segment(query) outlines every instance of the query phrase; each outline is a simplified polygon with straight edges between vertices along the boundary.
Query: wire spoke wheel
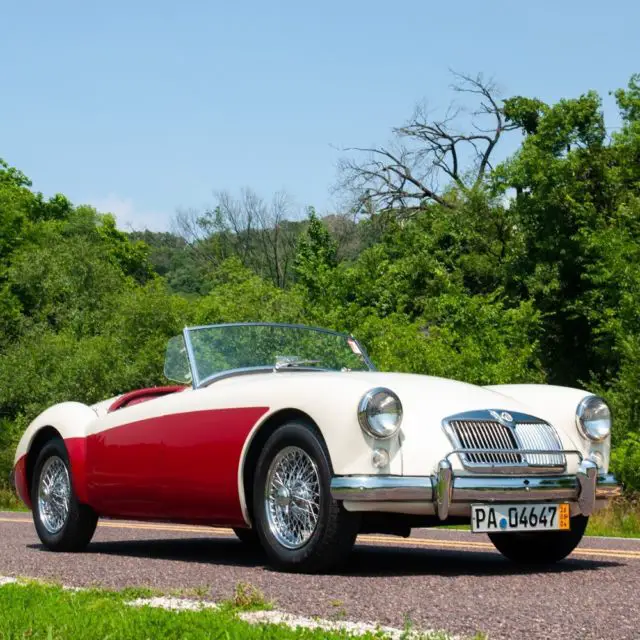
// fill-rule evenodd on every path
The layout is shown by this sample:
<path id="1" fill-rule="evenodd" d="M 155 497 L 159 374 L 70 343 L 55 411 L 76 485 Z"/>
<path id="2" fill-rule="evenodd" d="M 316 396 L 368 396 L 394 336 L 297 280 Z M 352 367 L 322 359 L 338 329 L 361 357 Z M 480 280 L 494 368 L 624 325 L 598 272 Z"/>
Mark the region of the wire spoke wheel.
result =
<path id="1" fill-rule="evenodd" d="M 62 530 L 68 518 L 71 495 L 71 485 L 67 467 L 61 458 L 53 456 L 46 460 L 42 468 L 38 485 L 38 495 L 39 517 L 42 524 L 49 534 L 56 534 Z"/>
<path id="2" fill-rule="evenodd" d="M 277 453 L 270 465 L 265 486 L 265 507 L 268 524 L 272 534 L 281 545 L 288 549 L 299 549 L 308 542 L 316 530 L 320 513 L 320 479 L 317 465 L 308 453 L 301 448 L 294 446 L 288 446 Z"/>

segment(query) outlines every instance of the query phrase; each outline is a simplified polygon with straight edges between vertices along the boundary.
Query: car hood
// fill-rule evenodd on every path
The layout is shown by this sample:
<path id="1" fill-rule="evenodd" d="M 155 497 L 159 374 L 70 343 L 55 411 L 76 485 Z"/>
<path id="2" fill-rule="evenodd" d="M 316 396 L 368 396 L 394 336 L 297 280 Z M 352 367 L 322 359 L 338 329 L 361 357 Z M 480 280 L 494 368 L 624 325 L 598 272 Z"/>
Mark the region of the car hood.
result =
<path id="1" fill-rule="evenodd" d="M 404 410 L 405 420 L 423 420 L 426 416 L 440 424 L 441 420 L 448 416 L 470 410 L 497 409 L 534 414 L 531 407 L 497 391 L 455 380 L 417 374 L 355 371 L 348 372 L 308 371 L 297 370 L 261 373 L 254 375 L 232 377 L 215 382 L 207 388 L 213 392 L 223 392 L 228 399 L 233 392 L 256 399 L 277 397 L 294 398 L 303 410 L 307 404 L 309 389 L 313 390 L 313 398 L 321 399 L 323 404 L 329 399 L 334 403 L 346 403 L 355 407 L 363 394 L 375 387 L 387 387 L 400 397 Z"/>
<path id="2" fill-rule="evenodd" d="M 400 397 L 406 414 L 413 410 L 423 414 L 427 412 L 440 420 L 448 416 L 466 411 L 486 409 L 501 409 L 534 414 L 532 408 L 498 391 L 456 380 L 416 374 L 373 372 L 351 372 L 347 375 L 371 387 L 381 386 L 389 388 Z"/>

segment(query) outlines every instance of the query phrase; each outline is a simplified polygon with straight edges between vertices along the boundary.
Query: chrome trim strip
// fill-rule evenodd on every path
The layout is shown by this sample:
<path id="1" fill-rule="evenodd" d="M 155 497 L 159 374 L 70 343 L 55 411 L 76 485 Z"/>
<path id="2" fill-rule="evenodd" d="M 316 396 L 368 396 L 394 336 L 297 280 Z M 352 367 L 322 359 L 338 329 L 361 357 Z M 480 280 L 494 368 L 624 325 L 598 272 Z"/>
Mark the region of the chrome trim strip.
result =
<path id="1" fill-rule="evenodd" d="M 267 327 L 272 326 L 277 327 L 299 329 L 306 329 L 329 334 L 345 337 L 350 337 L 349 334 L 342 333 L 324 328 L 293 323 L 282 323 L 274 322 L 258 321 L 256 322 L 242 322 L 216 323 L 204 325 L 196 325 L 187 327 L 187 330 L 198 330 L 214 328 L 252 326 L 256 326 Z"/>
<path id="2" fill-rule="evenodd" d="M 474 454 L 490 453 L 495 454 L 539 454 L 543 455 L 548 454 L 577 455 L 582 462 L 583 454 L 577 450 L 522 449 L 515 450 L 509 449 L 454 449 L 444 458 L 447 459 L 453 455 L 458 455 L 463 465 L 476 473 L 521 474 L 524 472 L 531 475 L 549 475 L 550 473 L 557 472 L 567 465 L 563 465 L 562 467 L 554 466 L 545 467 L 541 466 L 530 466 L 528 462 L 524 462 L 515 464 L 489 463 L 475 464 L 469 465 L 464 462 L 464 455 L 469 453 Z"/>
<path id="3" fill-rule="evenodd" d="M 199 378 L 197 370 L 195 356 L 192 343 L 190 337 L 189 332 L 189 328 L 185 327 L 183 330 L 183 336 L 184 340 L 190 367 L 191 371 L 192 382 L 192 386 L 195 390 L 199 385 Z"/>
<path id="4" fill-rule="evenodd" d="M 439 476 L 335 476 L 331 482 L 331 494 L 334 499 L 361 502 L 428 502 L 434 500 L 439 517 L 448 512 L 451 504 L 470 504 L 477 501 L 484 502 L 516 501 L 527 502 L 558 500 L 578 501 L 580 508 L 590 506 L 580 503 L 582 492 L 579 476 L 570 475 L 549 477 L 513 476 L 465 476 L 451 477 L 449 483 L 447 466 L 439 467 Z M 595 499 L 609 499 L 621 494 L 621 489 L 612 473 L 592 477 L 595 482 Z"/>
<path id="5" fill-rule="evenodd" d="M 578 496 L 578 488 L 575 476 L 545 477 L 544 478 L 530 477 L 484 477 L 480 478 L 470 477 L 456 477 L 454 483 L 454 502 L 458 503 L 473 502 L 514 501 L 561 500 L 575 500 Z"/>
<path id="6" fill-rule="evenodd" d="M 590 460 L 583 460 L 578 470 L 576 475 L 580 489 L 578 500 L 581 513 L 588 516 L 592 513 L 595 507 L 596 495 L 597 473 L 598 469 L 596 464 Z"/>
<path id="7" fill-rule="evenodd" d="M 438 517 L 442 520 L 446 520 L 448 516 L 450 506 L 453 494 L 453 487 L 452 483 L 453 473 L 451 463 L 446 459 L 440 461 L 438 468 L 436 482 L 436 509 Z"/>
<path id="8" fill-rule="evenodd" d="M 456 421 L 454 420 L 467 421 L 498 421 L 491 412 L 499 414 L 506 411 L 503 409 L 494 409 L 475 410 L 451 415 L 446 417 L 442 422 Z M 511 423 L 527 422 L 528 423 L 544 423 L 543 419 L 527 414 L 509 410 L 508 413 L 512 419 Z"/>
<path id="9" fill-rule="evenodd" d="M 259 373 L 277 373 L 285 371 L 306 372 L 329 372 L 333 370 L 324 368 L 308 366 L 302 366 L 283 369 L 277 369 L 273 366 L 257 366 L 253 367 L 248 367 L 233 369 L 216 373 L 205 378 L 199 382 L 199 388 L 204 388 L 215 382 L 228 378 Z"/>
<path id="10" fill-rule="evenodd" d="M 412 501 L 431 502 L 433 495 L 432 480 L 430 476 L 421 477 L 401 476 L 371 476 L 362 475 L 358 476 L 335 476 L 331 482 L 331 494 L 334 499 L 352 501 Z"/>

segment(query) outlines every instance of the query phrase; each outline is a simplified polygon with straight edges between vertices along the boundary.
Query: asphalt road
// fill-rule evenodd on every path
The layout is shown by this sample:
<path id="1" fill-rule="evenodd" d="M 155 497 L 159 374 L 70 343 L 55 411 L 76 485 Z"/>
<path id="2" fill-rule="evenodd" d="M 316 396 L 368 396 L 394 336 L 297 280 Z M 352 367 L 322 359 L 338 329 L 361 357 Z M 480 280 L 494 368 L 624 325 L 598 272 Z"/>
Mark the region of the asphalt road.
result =
<path id="1" fill-rule="evenodd" d="M 488 633 L 491 638 L 586 638 L 640 639 L 640 540 L 586 538 L 569 559 L 547 570 L 518 569 L 502 558 L 485 537 L 451 530 L 420 530 L 408 539 L 369 535 L 361 536 L 347 567 L 337 575 L 315 576 L 276 573 L 267 567 L 263 555 L 245 548 L 228 530 L 172 525 L 102 521 L 89 549 L 81 554 L 55 554 L 42 549 L 28 514 L 0 513 L 0 575 L 41 577 L 74 586 L 149 586 L 168 591 L 189 588 L 206 589 L 212 600 L 229 598 L 240 581 L 259 587 L 278 609 L 307 616 L 374 622 L 401 628 L 407 619 L 420 629 L 441 629 L 458 634 Z"/>

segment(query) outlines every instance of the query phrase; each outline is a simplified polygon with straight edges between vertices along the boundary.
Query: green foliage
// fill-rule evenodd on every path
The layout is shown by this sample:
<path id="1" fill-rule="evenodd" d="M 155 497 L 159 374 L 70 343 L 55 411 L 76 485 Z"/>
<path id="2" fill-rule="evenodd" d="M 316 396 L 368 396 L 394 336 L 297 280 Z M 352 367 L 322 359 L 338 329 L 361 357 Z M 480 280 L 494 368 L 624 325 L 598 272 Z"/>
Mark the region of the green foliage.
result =
<path id="1" fill-rule="evenodd" d="M 605 509 L 597 511 L 590 517 L 586 533 L 589 536 L 598 536 L 617 537 L 640 538 L 640 494 L 630 495 L 613 499 Z M 639 486 L 631 484 L 627 481 L 627 486 Z"/>
<path id="2" fill-rule="evenodd" d="M 540 118 L 548 109 L 547 105 L 538 99 L 517 96 L 505 100 L 504 107 L 504 114 L 507 121 L 516 124 L 525 134 L 533 134 L 537 132 L 539 122 Z"/>
<path id="3" fill-rule="evenodd" d="M 311 300 L 316 300 L 322 297 L 329 285 L 331 274 L 337 263 L 337 245 L 331 236 L 328 229 L 318 217 L 315 211 L 312 207 L 309 212 L 309 221 L 306 231 L 299 240 L 294 265 L 297 281 L 306 291 Z"/>
<path id="4" fill-rule="evenodd" d="M 29 214 L 30 205 L 33 200 L 33 195 L 29 189 L 30 183 L 24 174 L 7 164 L 4 160 L 0 157 L 0 276 L 7 259 L 14 248 L 20 243 Z"/>
<path id="5" fill-rule="evenodd" d="M 238 258 L 231 258 L 222 263 L 210 280 L 210 293 L 199 299 L 194 306 L 194 319 L 197 324 L 245 321 L 267 321 L 298 322 L 304 319 L 303 301 L 297 291 L 283 290 L 257 275 L 243 265 Z"/>
<path id="6" fill-rule="evenodd" d="M 124 274 L 132 277 L 142 285 L 153 277 L 153 269 L 149 259 L 149 248 L 143 241 L 133 241 L 124 233 L 116 229 L 115 218 L 108 214 L 103 216 L 97 230 L 109 253 L 112 262 L 117 265 Z"/>
<path id="7" fill-rule="evenodd" d="M 640 487 L 640 433 L 628 433 L 625 438 L 618 443 L 617 447 L 613 450 L 611 459 L 612 467 L 617 476 L 625 486 L 637 488 Z"/>
<path id="8" fill-rule="evenodd" d="M 603 382 L 619 368 L 619 357 L 612 345 L 617 339 L 606 327 L 618 313 L 621 291 L 615 281 L 621 270 L 615 251 L 637 242 L 637 225 L 628 205 L 636 196 L 639 187 L 621 179 L 635 161 L 632 155 L 620 148 L 629 142 L 616 139 L 608 145 L 599 96 L 589 93 L 576 99 L 562 100 L 555 105 L 540 107 L 537 125 L 526 137 L 518 153 L 496 170 L 493 179 L 498 189 L 515 188 L 517 195 L 510 208 L 519 232 L 522 249 L 510 264 L 506 286 L 512 296 L 532 298 L 543 315 L 543 331 L 541 339 L 541 358 L 551 381 L 563 384 L 586 383 L 592 375 Z"/>
<path id="9" fill-rule="evenodd" d="M 206 276 L 207 270 L 206 265 L 188 245 L 184 238 L 168 232 L 153 232 L 148 230 L 143 232 L 134 232 L 130 234 L 131 240 L 144 243 L 149 249 L 149 260 L 153 270 L 156 274 L 165 278 L 168 285 L 172 291 L 189 295 L 194 294 L 205 294 L 208 290 Z"/>
<path id="10" fill-rule="evenodd" d="M 502 300 L 495 296 L 482 296 L 464 297 L 452 295 L 444 295 L 439 297 L 429 314 L 410 324 L 402 317 L 394 314 L 383 319 L 371 317 L 358 327 L 358 336 L 367 346 L 374 360 L 382 370 L 414 372 L 456 379 L 477 384 L 497 384 L 511 382 L 541 382 L 545 380 L 537 356 L 536 337 L 540 319 L 528 301 L 513 309 L 506 309 Z"/>
<path id="11" fill-rule="evenodd" d="M 627 123 L 640 122 L 640 74 L 637 73 L 631 76 L 627 89 L 620 89 L 615 92 L 615 96 L 623 118 Z"/>
<path id="12" fill-rule="evenodd" d="M 0 418 L 0 470 L 8 474 L 13 465 L 13 446 L 19 436 L 19 424 L 18 422 Z M 0 485 L 1 490 L 2 484 Z"/>

